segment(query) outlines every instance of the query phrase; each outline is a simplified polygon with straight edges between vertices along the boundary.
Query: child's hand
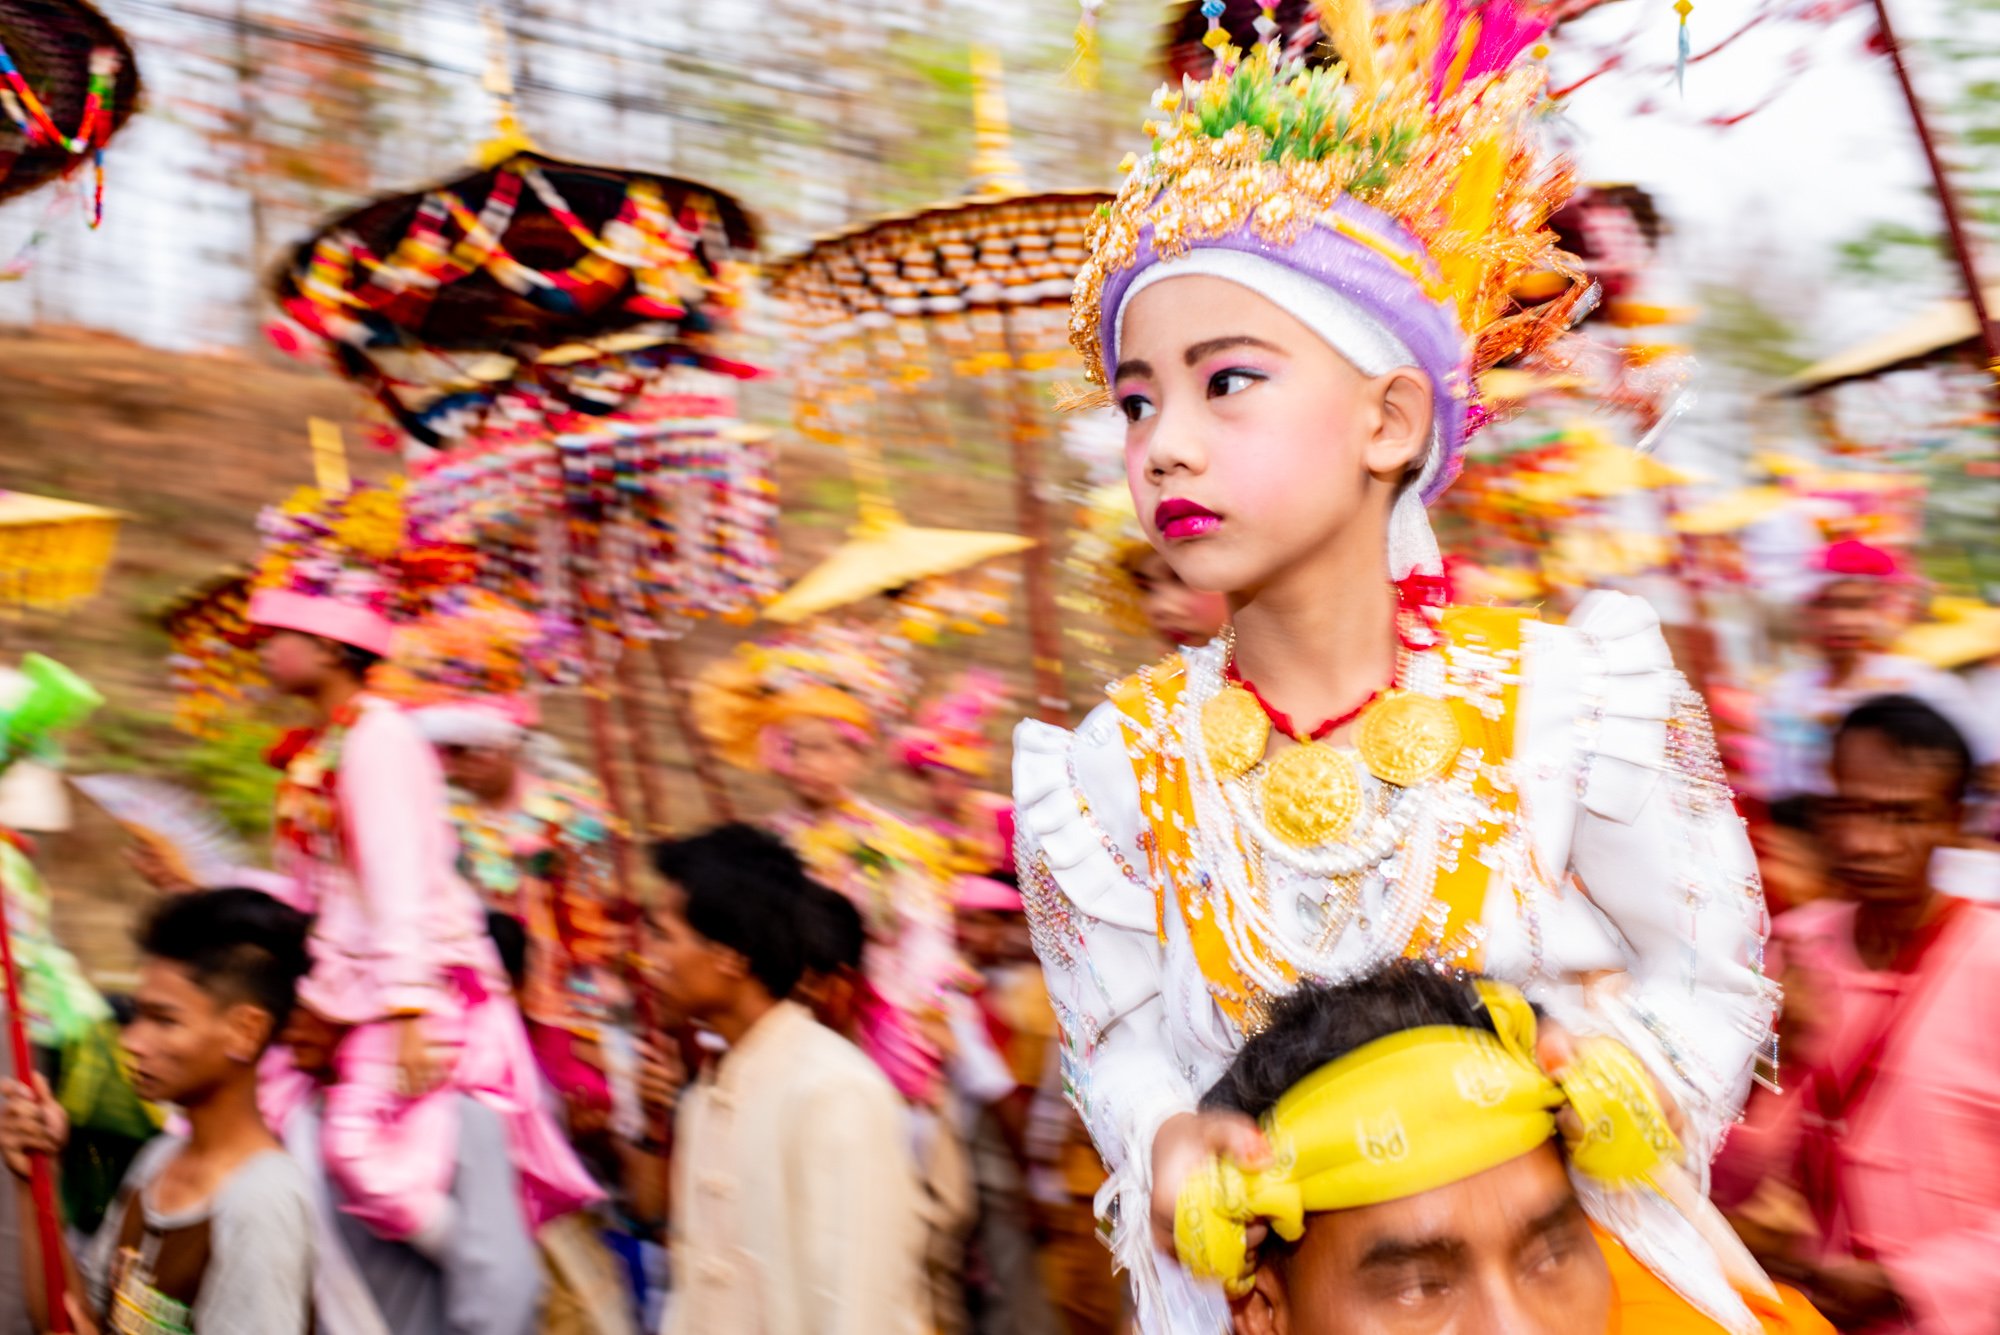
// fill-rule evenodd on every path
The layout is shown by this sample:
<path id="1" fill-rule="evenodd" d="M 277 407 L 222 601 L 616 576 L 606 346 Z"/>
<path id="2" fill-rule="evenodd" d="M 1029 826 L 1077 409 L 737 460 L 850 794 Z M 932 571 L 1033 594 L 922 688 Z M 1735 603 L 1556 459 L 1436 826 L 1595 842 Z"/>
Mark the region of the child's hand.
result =
<path id="1" fill-rule="evenodd" d="M 14 1080 L 0 1082 L 0 1154 L 10 1171 L 25 1181 L 31 1174 L 30 1162 L 33 1155 L 55 1156 L 66 1145 L 69 1131 L 68 1118 L 39 1074 L 33 1076 L 33 1089 Z"/>
<path id="2" fill-rule="evenodd" d="M 1244 1115 L 1227 1112 L 1180 1113 L 1164 1122 L 1154 1138 L 1152 1153 L 1152 1177 L 1151 1222 L 1155 1243 L 1170 1254 L 1175 1253 L 1175 1217 L 1181 1187 L 1212 1156 L 1223 1156 L 1245 1169 L 1254 1170 L 1267 1166 L 1271 1158 L 1270 1147 L 1257 1123 Z M 1252 1229 L 1250 1239 L 1253 1248 L 1261 1241 L 1263 1226 Z"/>
<path id="3" fill-rule="evenodd" d="M 674 1110 L 681 1090 L 686 1083 L 687 1073 L 676 1049 L 656 1045 L 650 1040 L 641 1040 L 637 1046 L 637 1083 L 639 1096 L 649 1128 L 664 1123 Z"/>
<path id="4" fill-rule="evenodd" d="M 70 1320 L 70 1330 L 76 1335 L 100 1335 L 101 1328 L 87 1305 L 74 1292 L 64 1294 L 64 1304 Z"/>
<path id="5" fill-rule="evenodd" d="M 446 1073 L 424 1034 L 420 1016 L 402 1016 L 395 1020 L 398 1032 L 398 1092 L 405 1098 L 414 1099 L 430 1092 L 441 1084 Z"/>

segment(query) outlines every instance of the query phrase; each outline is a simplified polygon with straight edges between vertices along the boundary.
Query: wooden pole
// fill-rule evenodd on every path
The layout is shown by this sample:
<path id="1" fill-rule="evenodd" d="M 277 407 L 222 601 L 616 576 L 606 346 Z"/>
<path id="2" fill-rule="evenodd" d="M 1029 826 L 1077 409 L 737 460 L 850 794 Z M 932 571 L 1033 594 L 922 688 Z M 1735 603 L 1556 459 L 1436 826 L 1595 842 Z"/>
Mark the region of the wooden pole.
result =
<path id="1" fill-rule="evenodd" d="M 654 752 L 640 683 L 632 671 L 628 646 L 620 645 L 613 670 L 613 678 L 629 746 L 637 774 L 640 816 L 645 840 L 668 832 L 668 809 Z"/>
<path id="2" fill-rule="evenodd" d="M 1035 545 L 1023 554 L 1029 637 L 1038 717 L 1047 722 L 1065 726 L 1070 722 L 1070 706 L 1063 672 L 1060 612 L 1057 597 L 1051 529 L 1041 495 L 1040 429 L 1031 386 L 1021 369 L 1021 357 L 1010 311 L 1001 311 L 1002 339 L 1008 362 L 1009 436 L 1014 485 L 1017 529 Z"/>
<path id="3" fill-rule="evenodd" d="M 1886 0 L 1873 0 L 1881 43 L 1893 66 L 1910 111 L 1913 123 L 1929 169 L 1954 253 L 1966 289 L 1995 398 L 2000 401 L 2000 330 L 1990 317 L 1974 251 L 1974 241 L 1964 223 L 1962 211 L 1891 24 Z"/>
<path id="4" fill-rule="evenodd" d="M 711 817 L 717 821 L 730 822 L 736 819 L 735 808 L 718 759 L 696 723 L 690 685 L 682 663 L 677 640 L 655 639 L 651 644 L 656 669 L 666 688 L 677 727 L 689 748 L 693 766 Z"/>
<path id="5" fill-rule="evenodd" d="M 61 1225 L 54 1193 L 54 1181 L 47 1157 L 38 1154 L 29 1157 L 30 1186 L 41 1256 L 45 1298 L 51 1335 L 65 1335 L 73 1329 L 66 1308 L 67 1276 L 63 1262 Z M 6 889 L 0 884 L 0 973 L 4 973 L 8 1027 L 15 1078 L 30 1089 L 34 1086 L 35 1073 L 6 913 Z"/>

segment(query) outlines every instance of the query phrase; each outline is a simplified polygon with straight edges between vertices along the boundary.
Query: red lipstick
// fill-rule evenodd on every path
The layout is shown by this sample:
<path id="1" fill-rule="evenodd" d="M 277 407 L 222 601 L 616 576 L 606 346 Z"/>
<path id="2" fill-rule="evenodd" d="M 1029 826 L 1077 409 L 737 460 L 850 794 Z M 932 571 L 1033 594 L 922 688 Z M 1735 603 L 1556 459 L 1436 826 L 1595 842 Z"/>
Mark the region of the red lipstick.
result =
<path id="1" fill-rule="evenodd" d="M 1186 499 L 1167 499 L 1157 507 L 1154 514 L 1154 526 L 1163 538 L 1169 541 L 1178 541 L 1207 535 L 1219 527 L 1222 518 L 1205 507 Z"/>

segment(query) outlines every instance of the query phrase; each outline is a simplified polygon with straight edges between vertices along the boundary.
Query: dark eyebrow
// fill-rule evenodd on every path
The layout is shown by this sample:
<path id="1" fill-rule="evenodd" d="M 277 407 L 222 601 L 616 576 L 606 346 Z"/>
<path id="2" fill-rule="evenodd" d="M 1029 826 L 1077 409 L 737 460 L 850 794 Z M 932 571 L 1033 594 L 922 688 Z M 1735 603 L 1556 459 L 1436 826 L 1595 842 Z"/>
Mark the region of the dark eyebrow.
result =
<path id="1" fill-rule="evenodd" d="M 1114 382 L 1132 376 L 1151 378 L 1154 370 L 1149 363 L 1142 360 L 1127 360 L 1118 364 L 1114 371 L 1112 378 Z"/>
<path id="2" fill-rule="evenodd" d="M 1583 1216 L 1582 1206 L 1577 1196 L 1569 1193 L 1551 1208 L 1528 1223 L 1520 1232 L 1519 1245 L 1525 1246 L 1549 1234 L 1579 1222 Z"/>
<path id="3" fill-rule="evenodd" d="M 1461 1260 L 1466 1250 L 1465 1243 L 1460 1239 L 1448 1237 L 1415 1238 L 1383 1238 L 1371 1245 L 1361 1258 L 1357 1268 L 1361 1270 L 1393 1267 L 1421 1261 L 1451 1263 Z"/>
<path id="4" fill-rule="evenodd" d="M 1214 353 L 1238 346 L 1252 346 L 1283 355 L 1285 351 L 1276 345 L 1252 336 L 1239 334 L 1214 338 L 1189 346 L 1184 353 L 1184 363 L 1190 367 Z"/>

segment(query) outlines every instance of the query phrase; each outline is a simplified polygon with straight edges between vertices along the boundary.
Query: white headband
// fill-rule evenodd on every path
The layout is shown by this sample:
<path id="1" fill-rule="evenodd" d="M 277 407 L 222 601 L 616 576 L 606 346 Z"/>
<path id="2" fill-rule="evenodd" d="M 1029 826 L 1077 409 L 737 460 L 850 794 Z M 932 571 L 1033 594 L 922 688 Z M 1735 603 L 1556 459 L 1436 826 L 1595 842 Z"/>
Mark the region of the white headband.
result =
<path id="1" fill-rule="evenodd" d="M 424 737 L 434 746 L 454 746 L 478 749 L 508 750 L 519 746 L 526 737 L 528 730 L 492 709 L 463 705 L 436 705 L 413 710 L 411 715 Z"/>
<path id="2" fill-rule="evenodd" d="M 1125 317 L 1134 297 L 1154 283 L 1184 276 L 1209 276 L 1235 283 L 1265 298 L 1303 324 L 1367 377 L 1376 377 L 1401 367 L 1420 367 L 1408 346 L 1371 313 L 1329 286 L 1283 264 L 1248 252 L 1205 246 L 1151 265 L 1129 282 L 1113 322 L 1113 360 L 1122 346 Z M 1401 581 L 1413 572 L 1442 573 L 1442 562 L 1421 493 L 1433 482 L 1444 460 L 1435 416 L 1423 464 L 1406 478 L 1392 509 L 1388 533 L 1388 555 L 1391 581 Z"/>

